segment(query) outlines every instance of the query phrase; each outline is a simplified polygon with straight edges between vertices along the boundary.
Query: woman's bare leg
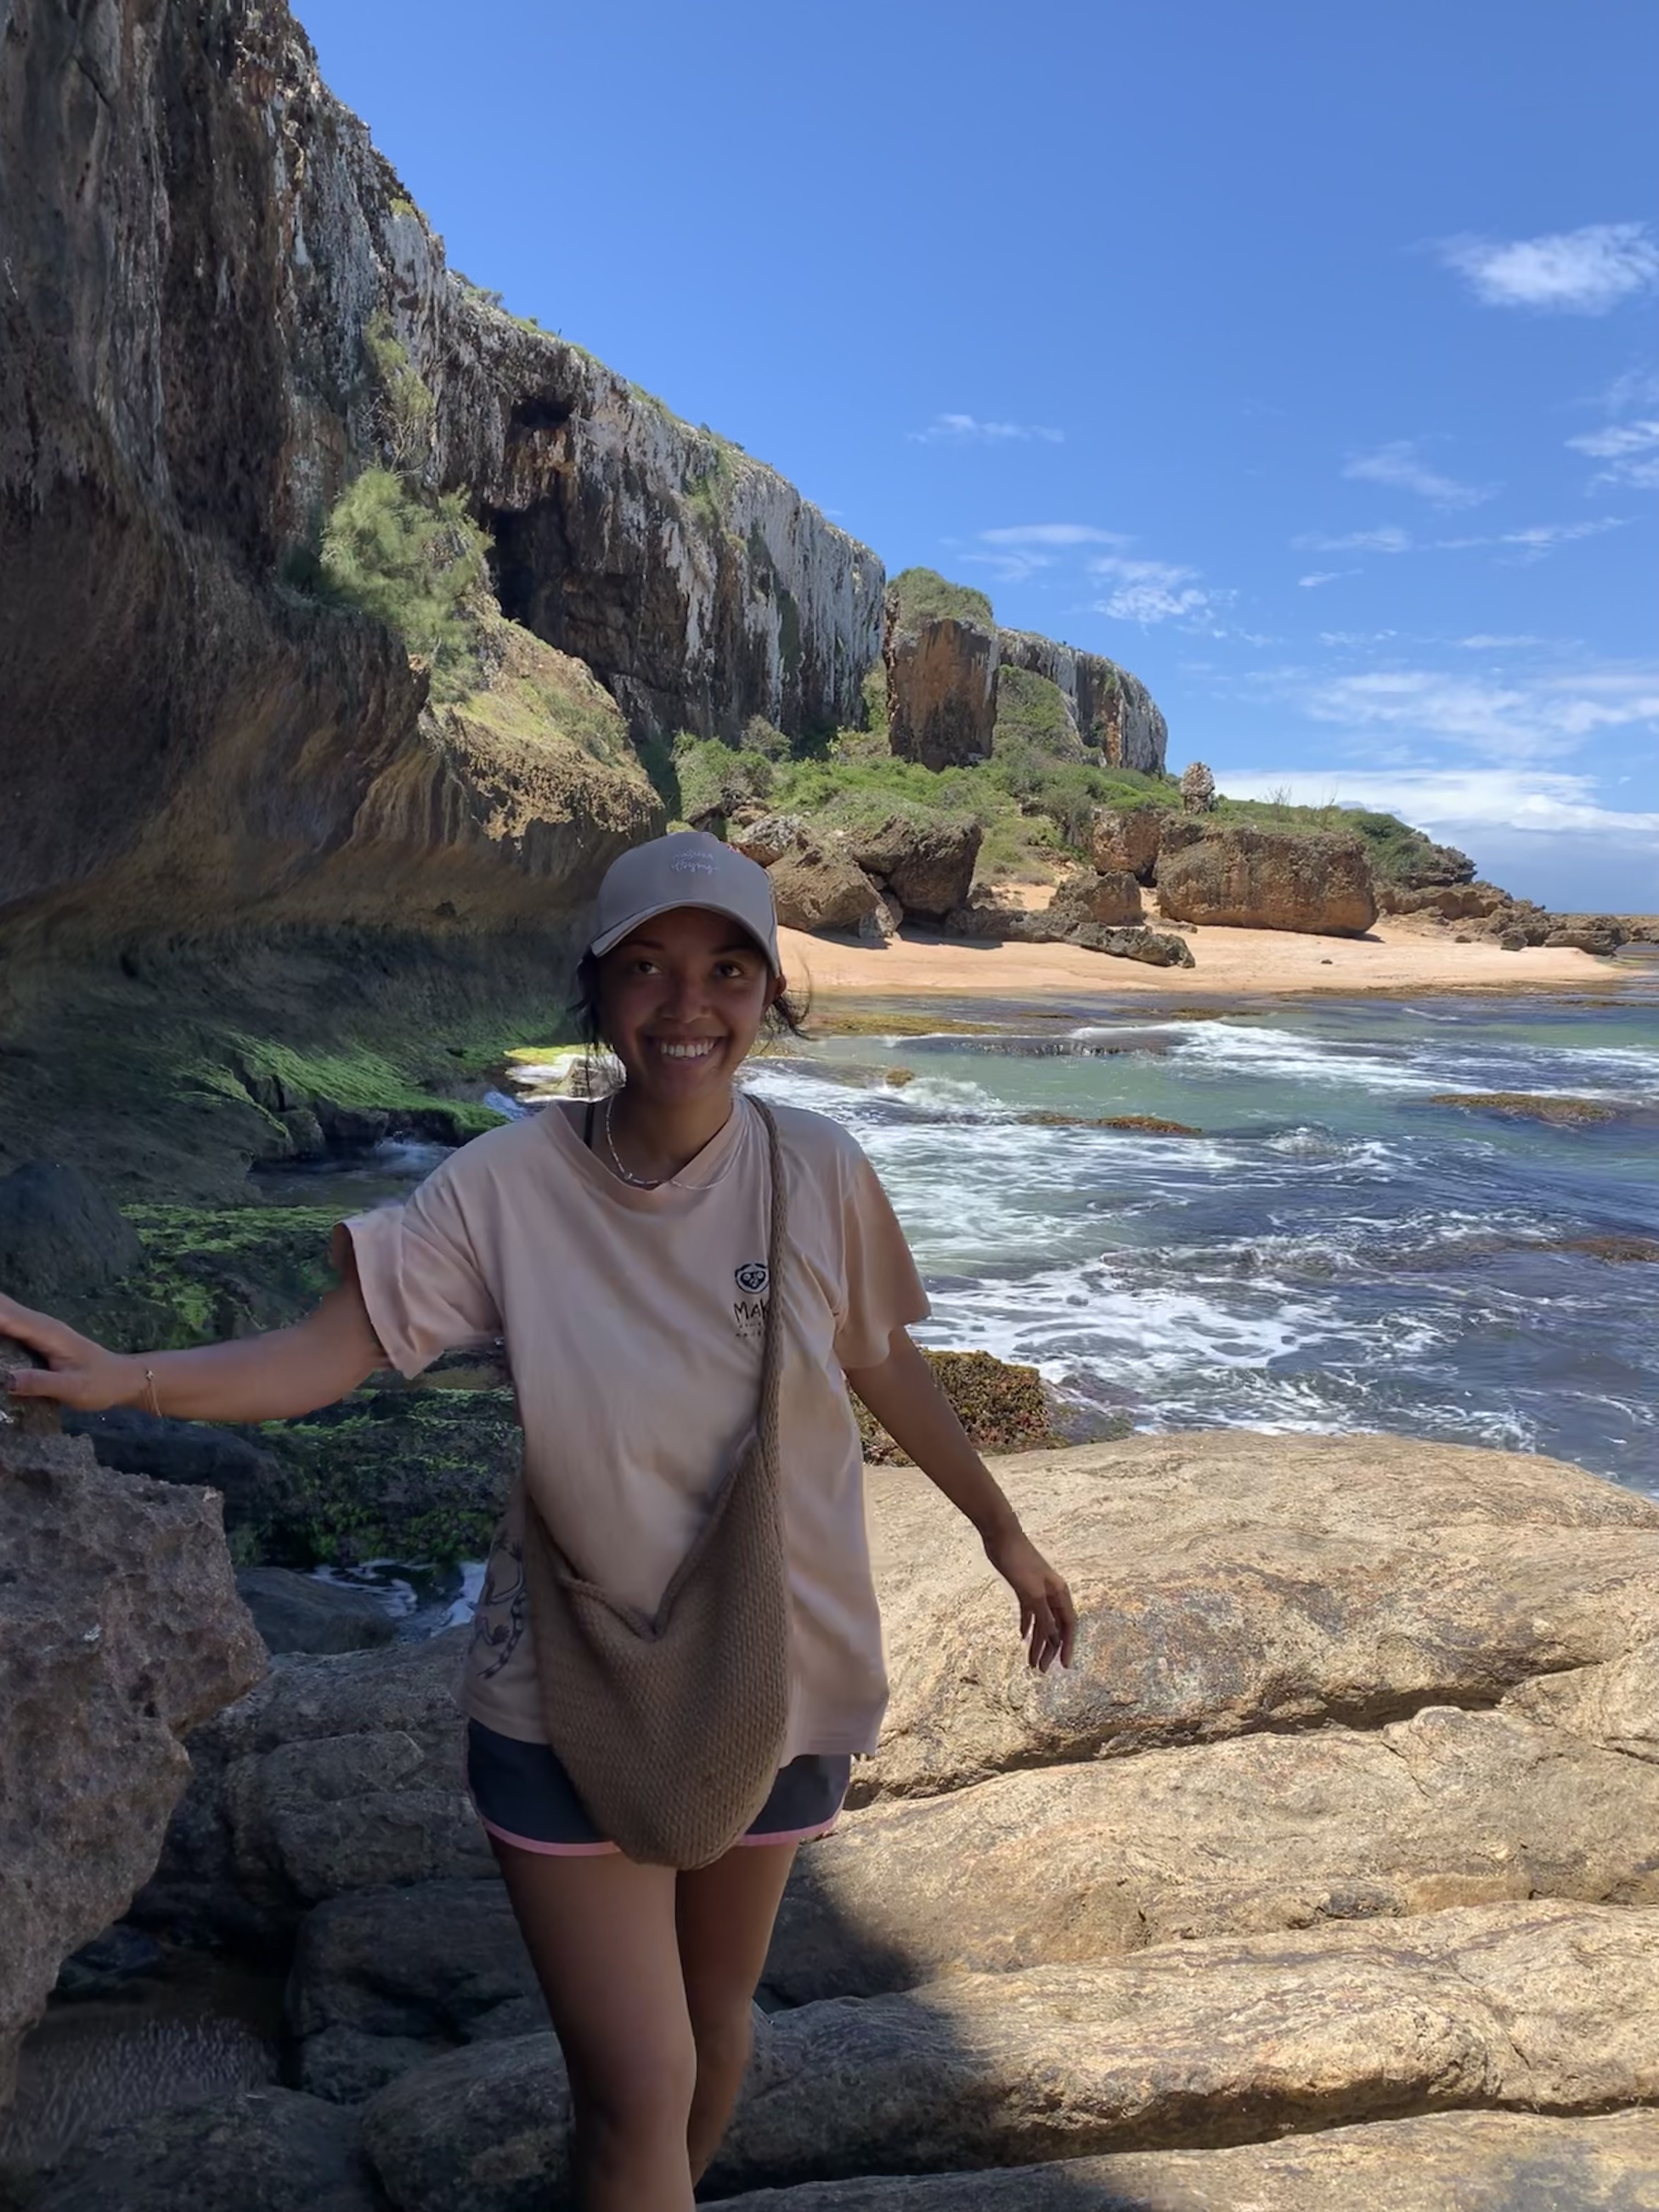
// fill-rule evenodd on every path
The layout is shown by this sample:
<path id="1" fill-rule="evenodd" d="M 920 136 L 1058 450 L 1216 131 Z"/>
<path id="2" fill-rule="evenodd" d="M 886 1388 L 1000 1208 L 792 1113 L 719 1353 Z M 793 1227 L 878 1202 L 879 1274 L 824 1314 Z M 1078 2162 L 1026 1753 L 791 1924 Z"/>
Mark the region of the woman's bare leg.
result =
<path id="1" fill-rule="evenodd" d="M 764 1964 L 775 1917 L 795 1854 L 794 1844 L 735 1846 L 708 1868 L 678 1875 L 676 1914 L 684 1991 L 696 2049 L 696 2083 L 687 2139 L 690 2174 L 700 2179 L 724 2135 L 751 2051 L 751 2003 Z"/>
<path id="2" fill-rule="evenodd" d="M 491 1838 L 514 1909 L 543 1989 L 570 2077 L 574 2115 L 573 2174 L 581 2212 L 691 2212 L 693 2196 L 687 2143 L 694 2094 L 699 2088 L 699 2056 L 688 2010 L 677 1929 L 676 1876 L 671 1869 L 642 1866 L 619 1854 L 574 1857 L 528 1852 Z"/>

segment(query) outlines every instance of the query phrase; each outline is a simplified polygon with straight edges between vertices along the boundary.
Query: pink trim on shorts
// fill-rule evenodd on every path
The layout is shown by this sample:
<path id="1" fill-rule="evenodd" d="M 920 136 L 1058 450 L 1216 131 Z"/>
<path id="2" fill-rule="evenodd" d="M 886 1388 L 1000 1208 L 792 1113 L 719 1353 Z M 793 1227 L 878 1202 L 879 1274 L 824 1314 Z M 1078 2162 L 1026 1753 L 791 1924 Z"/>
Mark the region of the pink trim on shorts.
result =
<path id="1" fill-rule="evenodd" d="M 581 1844 L 548 1843 L 523 1838 L 496 1825 L 477 1814 L 481 1824 L 489 1833 L 515 1848 L 539 1855 L 578 1857 L 619 1854 L 619 1846 L 607 1840 Z M 793 1844 L 831 1834 L 839 1821 L 839 1812 L 827 1822 L 793 1831 L 743 1835 L 735 1840 L 734 1848 Z"/>
<path id="2" fill-rule="evenodd" d="M 735 1839 L 733 1848 L 751 1847 L 797 1843 L 825 1836 L 833 1832 L 839 1821 L 839 1810 L 828 1821 L 793 1831 L 746 1833 Z"/>
<path id="3" fill-rule="evenodd" d="M 540 1855 L 579 1857 L 605 1855 L 619 1855 L 619 1846 L 609 1841 L 573 1844 L 547 1842 L 526 1838 L 501 1827 L 477 1814 L 481 1824 L 489 1834 L 517 1849 Z"/>

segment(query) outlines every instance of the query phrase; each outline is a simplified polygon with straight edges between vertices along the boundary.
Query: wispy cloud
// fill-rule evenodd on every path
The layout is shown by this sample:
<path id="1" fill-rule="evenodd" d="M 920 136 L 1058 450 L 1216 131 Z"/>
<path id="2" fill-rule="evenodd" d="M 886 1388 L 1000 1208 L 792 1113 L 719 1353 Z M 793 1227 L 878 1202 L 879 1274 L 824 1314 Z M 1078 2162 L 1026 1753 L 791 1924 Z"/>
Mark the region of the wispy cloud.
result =
<path id="1" fill-rule="evenodd" d="M 1036 441 L 1057 444 L 1065 441 L 1062 430 L 1045 426 L 981 420 L 965 413 L 945 413 L 936 416 L 926 428 L 907 434 L 913 441 L 929 443 L 999 444 L 1017 441 Z"/>
<path id="2" fill-rule="evenodd" d="M 1048 522 L 1006 526 L 981 531 L 979 534 L 981 542 L 997 546 L 1039 546 L 1067 547 L 1085 544 L 1126 546 L 1133 541 L 1122 533 L 1082 524 L 1069 522 Z"/>
<path id="3" fill-rule="evenodd" d="M 1397 441 L 1388 443 L 1371 453 L 1351 456 L 1342 471 L 1344 478 L 1376 483 L 1411 492 L 1444 509 L 1454 509 L 1477 505 L 1494 496 L 1498 486 L 1472 484 L 1439 473 L 1424 460 L 1415 441 Z"/>
<path id="4" fill-rule="evenodd" d="M 1507 241 L 1462 235 L 1440 240 L 1437 248 L 1443 261 L 1465 277 L 1483 305 L 1590 314 L 1603 314 L 1624 301 L 1659 286 L 1659 247 L 1641 222 L 1587 225 L 1576 230 Z"/>
<path id="5" fill-rule="evenodd" d="M 1314 571 L 1298 577 L 1297 581 L 1299 587 L 1306 589 L 1318 588 L 1335 580 L 1360 573 L 1358 569 L 1345 569 L 1334 571 Z"/>
<path id="6" fill-rule="evenodd" d="M 1294 549 L 1333 553 L 1367 553 L 1396 556 L 1413 552 L 1495 549 L 1520 565 L 1529 565 L 1563 546 L 1624 526 L 1624 518 L 1605 516 L 1573 522 L 1532 526 L 1512 531 L 1423 540 L 1395 525 L 1332 537 L 1304 534 L 1291 541 Z M 1315 572 L 1323 580 L 1324 572 Z"/>
<path id="7" fill-rule="evenodd" d="M 1219 781 L 1227 797 L 1261 797 L 1289 788 L 1295 802 L 1322 804 L 1348 804 L 1393 811 L 1415 823 L 1442 832 L 1497 830 L 1560 835 L 1589 835 L 1659 844 L 1659 812 L 1623 811 L 1601 805 L 1593 776 L 1534 769 L 1458 768 L 1309 775 L 1304 771 L 1242 771 L 1225 774 Z"/>
<path id="8" fill-rule="evenodd" d="M 1644 419 L 1620 424 L 1567 440 L 1569 448 L 1607 463 L 1590 480 L 1591 489 L 1604 484 L 1659 490 L 1659 419 Z"/>
<path id="9" fill-rule="evenodd" d="M 1112 586 L 1105 599 L 1095 603 L 1095 611 L 1111 617 L 1146 626 L 1178 619 L 1192 620 L 1213 614 L 1231 601 L 1233 594 L 1200 587 L 1197 580 L 1202 572 L 1180 564 L 1112 555 L 1097 557 L 1089 563 L 1090 574 Z"/>
<path id="10" fill-rule="evenodd" d="M 1659 667 L 1572 672 L 1502 682 L 1425 669 L 1392 669 L 1324 678 L 1289 677 L 1280 687 L 1316 722 L 1344 728 L 1358 737 L 1378 732 L 1410 740 L 1439 740 L 1507 763 L 1558 758 L 1599 733 L 1643 726 L 1659 726 Z"/>
<path id="11" fill-rule="evenodd" d="M 1389 555 L 1405 554 L 1415 549 L 1416 542 L 1406 530 L 1389 525 L 1380 528 L 1333 537 L 1304 534 L 1291 542 L 1296 550 L 1330 552 L 1368 552 Z"/>

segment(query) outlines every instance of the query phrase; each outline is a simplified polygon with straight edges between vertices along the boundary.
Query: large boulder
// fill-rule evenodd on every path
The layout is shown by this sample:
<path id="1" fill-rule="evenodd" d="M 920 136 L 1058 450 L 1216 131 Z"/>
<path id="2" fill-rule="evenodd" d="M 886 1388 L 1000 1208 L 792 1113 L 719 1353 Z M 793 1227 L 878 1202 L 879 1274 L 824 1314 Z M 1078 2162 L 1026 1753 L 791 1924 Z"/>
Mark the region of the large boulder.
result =
<path id="1" fill-rule="evenodd" d="M 1095 867 L 1103 872 L 1128 872 L 1142 884 L 1153 882 L 1159 850 L 1160 825 L 1166 813 L 1174 820 L 1172 810 L 1153 805 L 1103 809 L 1095 815 L 1091 836 L 1091 851 Z"/>
<path id="2" fill-rule="evenodd" d="M 1137 2151 L 1011 2168 L 926 2176 L 855 2177 L 725 2198 L 708 2212 L 1634 2212 L 1659 2173 L 1659 2112 L 1638 2109 L 1606 2116 L 1566 2118 L 1528 2113 L 1461 2112 L 1290 2135 L 1277 2141 L 1220 2149 Z"/>
<path id="3" fill-rule="evenodd" d="M 1126 1961 L 955 1976 L 902 1995 L 807 2005 L 765 2021 L 744 2097 L 706 2184 L 711 2194 L 839 2176 L 950 2172 L 1131 2149 L 1200 2145 L 1455 2106 L 1588 2115 L 1653 2097 L 1652 2045 L 1659 2031 L 1659 1913 L 1534 1903 L 1431 1913 L 1412 1921 L 1170 1944 Z M 363 2144 L 398 2212 L 536 2212 L 564 2183 L 568 2093 L 553 2038 L 539 2035 L 466 2049 L 408 2073 L 371 2101 L 364 2118 Z"/>
<path id="4" fill-rule="evenodd" d="M 787 851 L 771 866 L 770 878 L 779 921 L 784 927 L 809 932 L 856 929 L 866 915 L 875 912 L 881 896 L 876 886 L 856 864 L 848 848 L 834 841 L 821 844 L 811 844 Z"/>
<path id="5" fill-rule="evenodd" d="M 1085 870 L 1078 872 L 1060 884 L 1048 911 L 1052 920 L 1063 927 L 1087 922 L 1113 928 L 1139 926 L 1142 917 L 1140 887 L 1134 875 L 1127 870 Z"/>
<path id="6" fill-rule="evenodd" d="M 905 572 L 887 592 L 883 656 L 886 674 L 889 740 L 892 753 L 937 770 L 989 759 L 994 750 L 999 650 L 997 632 L 986 608 L 983 620 L 973 603 L 979 595 L 942 590 L 919 593 L 907 587 L 914 572 Z M 933 610 L 962 604 L 962 614 Z"/>
<path id="7" fill-rule="evenodd" d="M 942 817 L 926 821 L 896 814 L 874 829 L 848 833 L 845 848 L 860 869 L 890 890 L 906 911 L 939 920 L 967 900 L 983 836 L 981 824 L 966 817 Z"/>
<path id="8" fill-rule="evenodd" d="M 1157 881 L 1160 907 L 1169 919 L 1201 924 L 1274 929 L 1316 934 L 1361 935 L 1371 927 L 1376 912 L 1369 860 L 1358 838 L 1336 833 L 1292 834 L 1243 825 L 1210 830 L 1199 842 L 1159 860 Z"/>
<path id="9" fill-rule="evenodd" d="M 1449 921 L 1488 918 L 1510 904 L 1509 896 L 1493 884 L 1474 882 L 1432 887 L 1407 886 L 1382 878 L 1375 883 L 1378 911 L 1388 915 L 1432 913 Z"/>
<path id="10" fill-rule="evenodd" d="M 62 1298 L 105 1288 L 139 1267 L 144 1249 L 135 1231 L 90 1177 L 74 1167 L 32 1161 L 0 1177 L 0 1291 L 27 1304 L 53 1308 Z"/>
<path id="11" fill-rule="evenodd" d="M 270 1451 L 236 1433 L 209 1425 L 157 1417 L 136 1407 L 117 1407 L 96 1413 L 65 1413 L 63 1425 L 70 1432 L 87 1436 L 100 1465 L 161 1480 L 216 1489 L 222 1494 L 226 1530 L 234 1536 L 246 1531 L 260 1550 L 276 1523 L 300 1517 L 305 1504 L 293 1470 Z"/>
<path id="12" fill-rule="evenodd" d="M 216 1496 L 104 1470 L 83 1439 L 15 1432 L 0 1425 L 0 2103 L 10 2095 L 17 2039 L 40 2012 L 63 1960 L 117 1919 L 156 1864 L 167 1821 L 190 1775 L 183 1735 L 242 1694 L 264 1672 L 266 1654 L 235 1591 Z"/>
<path id="13" fill-rule="evenodd" d="M 738 851 L 769 869 L 787 854 L 807 841 L 806 817 L 797 815 L 763 812 L 755 818 L 731 829 L 729 841 Z"/>

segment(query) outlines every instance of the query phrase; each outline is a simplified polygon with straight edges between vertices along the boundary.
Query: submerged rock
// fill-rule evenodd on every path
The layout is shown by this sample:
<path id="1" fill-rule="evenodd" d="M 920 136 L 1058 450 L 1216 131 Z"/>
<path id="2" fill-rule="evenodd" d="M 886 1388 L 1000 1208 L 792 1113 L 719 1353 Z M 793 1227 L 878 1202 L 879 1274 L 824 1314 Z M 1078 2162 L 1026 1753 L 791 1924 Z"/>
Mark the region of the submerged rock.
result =
<path id="1" fill-rule="evenodd" d="M 1590 1127 L 1613 1121 L 1626 1109 L 1613 1103 L 1549 1094 L 1487 1093 L 1464 1094 L 1444 1093 L 1430 1096 L 1426 1103 L 1494 1114 L 1508 1118 L 1534 1121 L 1555 1127 Z"/>

